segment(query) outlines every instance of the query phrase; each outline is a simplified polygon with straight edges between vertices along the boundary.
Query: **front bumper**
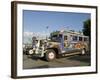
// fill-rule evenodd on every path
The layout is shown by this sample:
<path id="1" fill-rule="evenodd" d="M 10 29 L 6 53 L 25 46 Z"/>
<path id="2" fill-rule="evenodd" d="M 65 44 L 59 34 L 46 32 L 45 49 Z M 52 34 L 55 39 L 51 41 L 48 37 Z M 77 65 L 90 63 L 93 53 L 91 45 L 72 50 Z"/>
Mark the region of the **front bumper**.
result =
<path id="1" fill-rule="evenodd" d="M 36 49 L 38 50 L 34 49 L 30 49 L 27 53 L 28 53 L 28 55 L 34 56 L 43 57 L 45 52 L 45 51 L 41 49 Z"/>

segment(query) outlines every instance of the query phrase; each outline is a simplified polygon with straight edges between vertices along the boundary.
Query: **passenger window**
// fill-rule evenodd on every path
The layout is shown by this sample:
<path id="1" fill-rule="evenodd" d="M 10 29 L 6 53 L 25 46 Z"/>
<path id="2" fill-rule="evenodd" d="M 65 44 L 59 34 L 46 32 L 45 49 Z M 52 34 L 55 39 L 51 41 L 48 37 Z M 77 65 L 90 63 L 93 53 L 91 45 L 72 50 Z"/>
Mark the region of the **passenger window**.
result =
<path id="1" fill-rule="evenodd" d="M 67 36 L 64 36 L 64 40 L 67 40 Z"/>
<path id="2" fill-rule="evenodd" d="M 82 37 L 79 37 L 79 41 L 82 41 Z"/>
<path id="3" fill-rule="evenodd" d="M 87 41 L 89 39 L 85 38 L 84 37 L 84 41 Z"/>
<path id="4" fill-rule="evenodd" d="M 73 41 L 77 41 L 77 36 L 73 36 Z"/>

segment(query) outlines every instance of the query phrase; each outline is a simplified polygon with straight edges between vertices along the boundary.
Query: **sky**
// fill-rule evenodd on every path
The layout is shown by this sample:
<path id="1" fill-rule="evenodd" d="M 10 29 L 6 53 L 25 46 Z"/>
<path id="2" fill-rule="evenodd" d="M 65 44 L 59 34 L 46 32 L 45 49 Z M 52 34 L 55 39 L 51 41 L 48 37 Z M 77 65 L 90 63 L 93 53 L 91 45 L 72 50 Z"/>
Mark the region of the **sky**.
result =
<path id="1" fill-rule="evenodd" d="M 83 22 L 91 17 L 90 14 L 86 13 L 77 13 L 65 12 L 61 12 L 45 11 L 39 11 L 27 10 L 23 10 L 23 22 L 24 32 L 34 32 L 38 33 L 37 32 L 41 33 L 45 31 L 45 32 L 48 31 L 50 32 L 63 29 L 63 28 L 65 29 L 69 29 L 73 30 L 72 29 L 76 31 L 81 31 L 83 27 Z M 48 25 L 48 29 L 46 28 Z"/>
<path id="2" fill-rule="evenodd" d="M 62 12 L 46 11 L 39 11 L 27 10 L 23 10 L 23 26 L 24 38 L 24 42 L 27 42 L 32 39 L 30 38 L 34 35 L 44 36 L 48 35 L 48 37 L 50 33 L 54 31 L 58 31 L 63 29 L 65 30 L 69 30 L 82 31 L 83 27 L 83 22 L 86 20 L 91 18 L 91 15 L 88 13 L 77 13 L 73 12 L 75 13 L 67 12 Z"/>

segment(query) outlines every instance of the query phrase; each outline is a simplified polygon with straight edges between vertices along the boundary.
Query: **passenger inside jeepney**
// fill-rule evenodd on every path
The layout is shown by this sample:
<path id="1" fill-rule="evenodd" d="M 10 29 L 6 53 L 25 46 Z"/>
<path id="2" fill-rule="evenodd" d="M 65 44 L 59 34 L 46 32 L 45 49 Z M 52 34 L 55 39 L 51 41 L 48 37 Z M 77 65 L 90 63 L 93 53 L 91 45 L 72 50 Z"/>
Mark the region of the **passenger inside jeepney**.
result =
<path id="1" fill-rule="evenodd" d="M 38 40 L 33 40 L 32 44 L 32 48 L 36 48 L 36 46 L 38 42 Z"/>
<path id="2" fill-rule="evenodd" d="M 64 48 L 67 48 L 68 46 L 67 36 L 64 36 Z"/>

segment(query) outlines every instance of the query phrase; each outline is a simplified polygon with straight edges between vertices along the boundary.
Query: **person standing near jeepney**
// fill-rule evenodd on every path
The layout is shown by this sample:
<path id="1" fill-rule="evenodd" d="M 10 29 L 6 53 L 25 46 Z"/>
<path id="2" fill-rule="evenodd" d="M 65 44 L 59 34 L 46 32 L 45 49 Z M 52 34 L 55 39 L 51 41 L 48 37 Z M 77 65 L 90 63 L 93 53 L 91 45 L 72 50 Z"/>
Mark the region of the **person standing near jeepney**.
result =
<path id="1" fill-rule="evenodd" d="M 36 37 L 32 37 L 32 48 L 36 48 L 37 40 L 36 42 Z"/>

